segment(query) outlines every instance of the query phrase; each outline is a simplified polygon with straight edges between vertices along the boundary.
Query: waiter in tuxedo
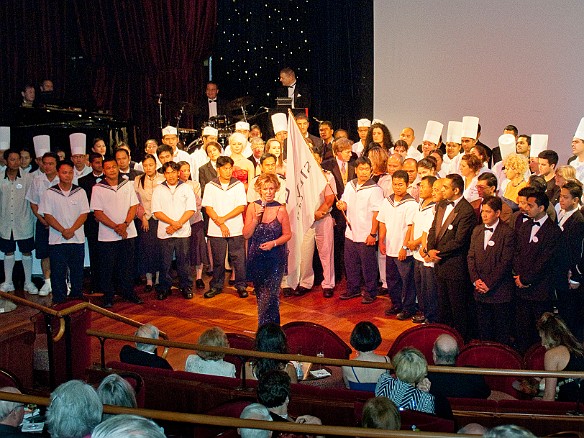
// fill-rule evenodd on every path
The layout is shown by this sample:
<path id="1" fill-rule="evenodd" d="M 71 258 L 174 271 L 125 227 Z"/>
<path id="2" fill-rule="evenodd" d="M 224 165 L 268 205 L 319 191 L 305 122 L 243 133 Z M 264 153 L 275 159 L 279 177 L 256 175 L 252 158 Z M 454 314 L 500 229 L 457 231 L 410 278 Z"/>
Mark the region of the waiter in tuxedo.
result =
<path id="1" fill-rule="evenodd" d="M 465 340 L 469 340 L 473 334 L 472 320 L 468 317 L 474 313 L 468 310 L 472 308 L 472 285 L 470 281 L 467 265 L 467 257 L 472 232 L 477 223 L 476 217 L 473 209 L 469 202 L 463 197 L 464 182 L 461 176 L 457 174 L 449 174 L 444 180 L 442 188 L 443 200 L 437 206 L 436 214 L 428 236 L 427 254 L 430 259 L 434 263 L 438 289 L 439 322 L 447 324 L 457 329 Z"/>
<path id="2" fill-rule="evenodd" d="M 307 85 L 297 81 L 295 73 L 291 68 L 287 67 L 280 70 L 279 79 L 282 85 L 282 86 L 278 88 L 277 95 L 279 97 L 287 97 L 292 98 L 292 108 L 310 108 L 311 102 L 311 97 L 309 89 Z"/>
<path id="3" fill-rule="evenodd" d="M 514 290 L 514 284 L 512 274 L 512 266 L 515 244 L 515 238 L 513 230 L 505 223 L 501 217 L 502 208 L 505 204 L 497 196 L 489 196 L 482 199 L 481 212 L 482 223 L 476 226 L 472 235 L 467 259 L 470 278 L 474 288 L 474 297 L 476 304 L 479 338 L 509 345 L 511 313 L 511 303 Z"/>
<path id="4" fill-rule="evenodd" d="M 337 195 L 340 200 L 347 183 L 356 177 L 354 165 L 350 162 L 352 154 L 352 141 L 346 138 L 339 138 L 333 142 L 333 147 L 334 157 L 322 162 L 322 168 L 332 173 L 335 182 Z M 334 248 L 335 270 L 335 278 L 338 285 L 344 272 L 344 247 L 346 223 L 345 217 L 341 211 L 337 209 L 335 202 L 333 206 L 331 213 L 335 223 L 334 228 Z"/>
<path id="5" fill-rule="evenodd" d="M 214 82 L 211 81 L 207 83 L 205 93 L 205 99 L 201 109 L 203 109 L 202 113 L 205 120 L 209 120 L 211 117 L 215 117 L 219 115 L 225 115 L 226 107 L 226 102 L 219 97 L 219 90 L 218 85 Z"/>

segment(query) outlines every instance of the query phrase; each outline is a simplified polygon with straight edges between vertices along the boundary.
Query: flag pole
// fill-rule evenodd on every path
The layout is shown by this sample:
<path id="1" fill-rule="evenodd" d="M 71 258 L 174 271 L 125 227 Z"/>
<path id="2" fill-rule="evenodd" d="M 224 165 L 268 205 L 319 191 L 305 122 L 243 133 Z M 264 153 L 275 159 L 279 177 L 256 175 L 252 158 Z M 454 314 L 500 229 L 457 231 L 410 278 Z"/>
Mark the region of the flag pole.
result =
<path id="1" fill-rule="evenodd" d="M 330 188 L 334 195 L 337 202 L 341 201 L 340 200 L 337 195 L 336 191 L 334 190 L 330 184 L 329 180 L 320 163 L 317 163 L 321 172 L 325 178 L 328 187 Z M 339 210 L 343 216 L 349 229 L 352 231 L 352 227 L 344 210 Z M 292 109 L 288 109 L 289 115 L 297 125 L 296 120 L 291 110 Z M 309 146 L 305 143 L 308 148 Z"/>

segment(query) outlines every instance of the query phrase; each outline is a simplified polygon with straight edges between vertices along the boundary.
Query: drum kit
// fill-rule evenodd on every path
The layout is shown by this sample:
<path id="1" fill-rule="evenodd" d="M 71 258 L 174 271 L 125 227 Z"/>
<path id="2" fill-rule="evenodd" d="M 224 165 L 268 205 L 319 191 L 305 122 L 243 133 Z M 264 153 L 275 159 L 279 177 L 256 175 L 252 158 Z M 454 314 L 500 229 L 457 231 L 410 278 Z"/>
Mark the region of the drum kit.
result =
<path id="1" fill-rule="evenodd" d="M 210 118 L 202 123 L 199 135 L 199 130 L 191 128 L 180 128 L 180 121 L 183 114 L 198 116 L 203 112 L 201 108 L 192 103 L 180 101 L 166 100 L 165 101 L 171 110 L 175 111 L 176 125 L 179 137 L 185 146 L 184 150 L 191 153 L 202 145 L 203 141 L 201 135 L 205 127 L 212 127 L 218 130 L 218 141 L 224 149 L 228 143 L 228 137 L 235 131 L 235 124 L 239 121 L 243 121 L 248 122 L 253 119 L 264 113 L 266 109 L 262 107 L 262 111 L 249 117 L 246 109 L 255 99 L 251 96 L 242 96 L 227 103 L 225 109 L 229 115 L 218 115 Z M 162 94 L 155 94 L 159 108 L 160 122 L 161 129 L 163 128 L 162 105 L 163 103 Z M 242 114 L 234 114 L 238 112 Z"/>

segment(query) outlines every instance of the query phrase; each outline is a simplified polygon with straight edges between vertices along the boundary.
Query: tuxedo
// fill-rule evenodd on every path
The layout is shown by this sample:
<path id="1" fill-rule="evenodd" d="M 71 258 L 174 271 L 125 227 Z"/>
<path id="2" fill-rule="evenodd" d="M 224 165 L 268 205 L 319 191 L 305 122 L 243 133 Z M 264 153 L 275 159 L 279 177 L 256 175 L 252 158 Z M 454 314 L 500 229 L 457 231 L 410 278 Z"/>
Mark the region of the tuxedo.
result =
<path id="1" fill-rule="evenodd" d="M 311 104 L 311 96 L 309 88 L 306 84 L 296 81 L 294 89 L 294 108 L 310 108 Z M 277 93 L 277 97 L 288 97 L 288 87 L 282 86 L 278 88 Z"/>
<path id="2" fill-rule="evenodd" d="M 148 367 L 155 368 L 169 369 L 172 370 L 172 366 L 165 359 L 158 356 L 154 353 L 150 353 L 142 351 L 128 345 L 122 347 L 120 354 L 120 361 L 124 363 Z"/>
<path id="3" fill-rule="evenodd" d="M 497 163 L 501 161 L 502 161 L 502 157 L 500 148 L 501 147 L 497 146 L 496 147 L 492 149 L 491 165 L 490 168 L 491 168 Z"/>
<path id="4" fill-rule="evenodd" d="M 559 199 L 561 188 L 556 184 L 555 179 L 555 178 L 550 179 L 552 180 L 547 181 L 547 183 L 546 192 L 545 192 L 549 199 L 551 204 L 555 206 L 559 201 Z"/>
<path id="5" fill-rule="evenodd" d="M 512 218 L 514 213 L 510 206 L 503 201 L 500 217 L 501 220 L 509 225 L 511 225 Z M 481 204 L 484 198 L 479 198 L 471 203 L 477 217 L 477 220 L 479 224 L 483 223 L 481 213 Z"/>
<path id="6" fill-rule="evenodd" d="M 557 284 L 557 276 L 563 264 L 559 258 L 562 239 L 561 230 L 548 216 L 535 235 L 534 239 L 530 242 L 533 220 L 528 220 L 520 225 L 516 230 L 517 241 L 513 264 L 513 270 L 525 287 L 521 288 L 515 287 L 515 293 L 517 298 L 516 317 L 517 328 L 516 332 L 520 334 L 516 340 L 518 350 L 522 353 L 539 340 L 536 324 L 542 313 L 546 311 L 551 311 L 551 299 Z"/>
<path id="7" fill-rule="evenodd" d="M 253 154 L 250 156 L 246 158 L 253 164 L 254 168 L 254 177 L 259 175 L 261 172 L 260 160 L 255 158 Z"/>
<path id="8" fill-rule="evenodd" d="M 144 173 L 140 171 L 132 168 L 130 168 L 129 172 L 124 172 L 120 171 L 120 176 L 125 179 L 129 179 L 130 181 L 134 181 L 137 177 L 143 174 Z"/>
<path id="9" fill-rule="evenodd" d="M 209 100 L 205 94 L 201 103 L 201 113 L 204 120 L 210 120 L 209 109 Z M 227 108 L 227 101 L 218 96 L 217 96 L 216 100 L 217 106 L 217 115 L 225 115 Z"/>
<path id="10" fill-rule="evenodd" d="M 466 340 L 470 339 L 472 332 L 471 321 L 469 317 L 472 313 L 472 289 L 467 266 L 467 257 L 472 232 L 477 222 L 474 210 L 467 200 L 461 196 L 453 209 L 446 218 L 445 213 L 449 201 L 441 201 L 437 206 L 436 214 L 428 235 L 428 250 L 438 250 L 441 260 L 435 263 L 435 267 L 438 289 L 439 322 L 450 325 L 457 329 Z"/>
<path id="11" fill-rule="evenodd" d="M 474 291 L 474 298 L 477 304 L 477 317 L 480 340 L 488 340 L 509 344 L 511 313 L 511 302 L 515 287 L 512 275 L 512 267 L 515 245 L 515 235 L 512 229 L 500 219 L 494 231 L 485 245 L 485 239 L 487 235 L 486 226 L 482 224 L 476 226 L 472 234 L 467 260 L 470 278 L 473 284 L 479 279 L 485 282 L 490 290 L 485 294 Z"/>

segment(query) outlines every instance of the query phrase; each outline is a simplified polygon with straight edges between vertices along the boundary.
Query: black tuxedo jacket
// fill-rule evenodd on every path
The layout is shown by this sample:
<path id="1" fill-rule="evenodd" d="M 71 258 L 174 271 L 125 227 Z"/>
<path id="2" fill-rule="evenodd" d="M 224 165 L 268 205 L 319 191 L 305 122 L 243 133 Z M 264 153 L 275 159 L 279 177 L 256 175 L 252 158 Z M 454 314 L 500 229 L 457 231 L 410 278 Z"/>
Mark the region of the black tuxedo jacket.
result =
<path id="1" fill-rule="evenodd" d="M 500 220 L 486 248 L 484 248 L 485 226 L 481 224 L 476 226 L 472 234 L 467 260 L 470 277 L 473 283 L 479 279 L 485 282 L 490 290 L 485 294 L 474 292 L 475 300 L 487 303 L 510 303 L 515 287 L 512 272 L 512 266 L 515 247 L 515 233 L 504 221 Z"/>
<path id="2" fill-rule="evenodd" d="M 519 275 L 521 283 L 529 287 L 523 288 L 516 288 L 516 293 L 519 298 L 531 301 L 548 301 L 556 286 L 557 275 L 563 264 L 559 255 L 562 239 L 561 229 L 548 217 L 536 234 L 537 242 L 529 242 L 532 226 L 531 219 L 523 223 L 516 229 L 516 247 L 513 264 L 514 275 Z"/>
<path id="3" fill-rule="evenodd" d="M 103 175 L 96 177 L 92 172 L 78 179 L 78 184 L 86 193 L 88 199 L 89 205 L 91 202 L 92 190 L 93 186 L 97 184 L 98 180 L 101 181 L 106 177 Z M 94 213 L 90 211 L 84 224 L 84 231 L 87 237 L 93 237 L 97 238 L 99 227 L 99 223 L 95 220 Z"/>
<path id="4" fill-rule="evenodd" d="M 168 369 L 173 370 L 172 366 L 164 359 L 155 354 L 151 354 L 137 349 L 128 345 L 122 347 L 120 354 L 120 360 L 125 363 L 142 366 L 157 368 Z"/>
<path id="5" fill-rule="evenodd" d="M 257 162 L 252 153 L 252 155 L 246 158 L 253 164 L 254 168 L 254 177 L 259 175 L 261 172 L 260 168 L 259 170 L 260 162 L 258 158 Z"/>
<path id="6" fill-rule="evenodd" d="M 560 251 L 560 255 L 563 255 L 562 261 L 565 263 L 561 270 L 558 278 L 559 282 L 558 287 L 563 290 L 569 289 L 567 271 L 570 270 L 574 280 L 579 282 L 583 279 L 580 273 L 584 264 L 582 264 L 584 240 L 584 215 L 578 210 L 571 215 L 564 223 L 562 232 L 563 240 L 562 246 L 566 251 Z"/>
<path id="7" fill-rule="evenodd" d="M 311 104 L 311 96 L 309 88 L 307 85 L 301 82 L 297 81 L 294 91 L 294 108 L 310 108 Z M 277 97 L 288 97 L 288 87 L 280 86 L 277 92 Z"/>
<path id="8" fill-rule="evenodd" d="M 206 184 L 214 179 L 216 179 L 218 175 L 216 170 L 212 165 L 210 161 L 205 164 L 199 167 L 199 181 L 201 188 L 201 197 L 203 196 L 204 190 Z"/>
<path id="9" fill-rule="evenodd" d="M 428 235 L 428 250 L 437 250 L 441 252 L 437 255 L 442 259 L 435 264 L 435 271 L 437 276 L 444 278 L 450 278 L 458 280 L 463 280 L 468 278 L 467 257 L 472 232 L 477 223 L 476 216 L 473 208 L 465 198 L 462 198 L 448 216 L 443 222 L 447 201 L 442 201 L 438 204 L 433 223 Z"/>

